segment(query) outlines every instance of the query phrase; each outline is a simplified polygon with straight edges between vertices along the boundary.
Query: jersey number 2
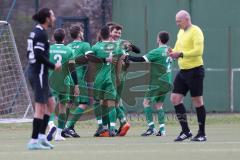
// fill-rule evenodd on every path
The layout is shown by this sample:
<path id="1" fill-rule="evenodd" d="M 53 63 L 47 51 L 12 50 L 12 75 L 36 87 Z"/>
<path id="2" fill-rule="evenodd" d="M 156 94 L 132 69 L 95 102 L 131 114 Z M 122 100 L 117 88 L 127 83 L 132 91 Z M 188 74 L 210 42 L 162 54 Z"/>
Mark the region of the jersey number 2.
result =
<path id="1" fill-rule="evenodd" d="M 61 63 L 62 61 L 62 56 L 60 54 L 56 54 L 55 56 L 54 54 L 54 60 L 56 60 L 56 63 Z"/>

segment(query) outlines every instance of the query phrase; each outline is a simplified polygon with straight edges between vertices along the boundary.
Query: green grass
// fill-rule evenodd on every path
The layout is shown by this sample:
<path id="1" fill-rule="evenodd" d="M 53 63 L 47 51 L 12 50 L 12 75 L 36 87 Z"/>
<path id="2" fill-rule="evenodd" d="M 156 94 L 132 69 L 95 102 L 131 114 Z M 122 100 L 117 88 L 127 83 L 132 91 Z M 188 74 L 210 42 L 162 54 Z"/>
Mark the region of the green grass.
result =
<path id="1" fill-rule="evenodd" d="M 76 129 L 81 136 L 79 139 L 68 139 L 63 142 L 53 142 L 55 148 L 50 151 L 29 151 L 26 149 L 26 145 L 29 139 L 31 131 L 31 123 L 11 124 L 0 124 L 0 160 L 45 160 L 56 160 L 67 159 L 72 160 L 76 159 L 81 160 L 96 160 L 94 159 L 113 160 L 127 159 L 132 160 L 149 160 L 153 159 L 172 160 L 191 160 L 202 160 L 206 159 L 215 160 L 237 160 L 240 156 L 240 114 L 212 114 L 207 116 L 207 125 L 206 129 L 208 138 L 208 141 L 204 143 L 196 143 L 188 141 L 181 143 L 174 143 L 173 140 L 179 133 L 179 126 L 172 115 L 168 115 L 167 128 L 167 137 L 142 137 L 138 136 L 146 129 L 145 123 L 142 119 L 142 117 L 137 118 L 135 117 L 130 121 L 133 126 L 126 137 L 104 138 L 94 138 L 92 136 L 96 128 L 95 120 L 79 122 Z M 189 116 L 190 127 L 195 135 L 197 131 L 196 116 Z"/>

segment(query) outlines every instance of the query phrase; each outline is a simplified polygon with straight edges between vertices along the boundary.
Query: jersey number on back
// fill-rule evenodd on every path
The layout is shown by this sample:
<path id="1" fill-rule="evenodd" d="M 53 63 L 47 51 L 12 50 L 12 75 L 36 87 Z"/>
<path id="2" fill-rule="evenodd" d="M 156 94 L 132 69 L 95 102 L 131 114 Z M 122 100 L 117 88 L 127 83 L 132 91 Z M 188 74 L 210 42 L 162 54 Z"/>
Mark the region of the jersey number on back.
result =
<path id="1" fill-rule="evenodd" d="M 62 56 L 60 54 L 56 54 L 55 56 L 54 54 L 54 60 L 56 60 L 56 63 L 61 63 L 62 61 Z"/>

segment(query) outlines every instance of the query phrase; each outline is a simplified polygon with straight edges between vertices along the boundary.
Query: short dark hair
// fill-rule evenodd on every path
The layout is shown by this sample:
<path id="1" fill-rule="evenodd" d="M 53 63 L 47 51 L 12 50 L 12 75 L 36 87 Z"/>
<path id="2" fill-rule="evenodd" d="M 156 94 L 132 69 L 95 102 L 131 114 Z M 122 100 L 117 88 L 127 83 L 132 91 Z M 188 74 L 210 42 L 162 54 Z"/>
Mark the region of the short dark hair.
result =
<path id="1" fill-rule="evenodd" d="M 46 22 L 46 18 L 50 17 L 51 16 L 50 9 L 48 8 L 43 8 L 41 9 L 36 13 L 32 16 L 32 19 L 37 22 L 41 24 L 44 24 Z"/>
<path id="2" fill-rule="evenodd" d="M 65 37 L 65 30 L 61 28 L 59 28 L 55 30 L 54 33 L 54 38 L 57 44 L 58 43 L 62 43 Z"/>
<path id="3" fill-rule="evenodd" d="M 110 34 L 109 27 L 107 26 L 103 26 L 100 30 L 100 36 L 102 40 L 105 40 L 109 38 Z"/>
<path id="4" fill-rule="evenodd" d="M 109 22 L 108 23 L 107 21 L 106 26 L 110 27 L 117 24 L 118 23 L 116 23 L 112 21 Z"/>
<path id="5" fill-rule="evenodd" d="M 122 30 L 124 28 L 119 24 L 114 24 L 116 25 L 112 25 L 110 28 L 111 33 L 114 29 L 118 30 Z"/>
<path id="6" fill-rule="evenodd" d="M 169 40 L 169 33 L 165 31 L 160 31 L 162 32 L 159 32 L 158 36 L 160 40 L 163 44 L 166 44 Z"/>
<path id="7" fill-rule="evenodd" d="M 70 32 L 71 38 L 76 39 L 81 31 L 82 33 L 83 31 L 82 27 L 78 26 L 79 25 L 75 25 L 70 28 Z"/>

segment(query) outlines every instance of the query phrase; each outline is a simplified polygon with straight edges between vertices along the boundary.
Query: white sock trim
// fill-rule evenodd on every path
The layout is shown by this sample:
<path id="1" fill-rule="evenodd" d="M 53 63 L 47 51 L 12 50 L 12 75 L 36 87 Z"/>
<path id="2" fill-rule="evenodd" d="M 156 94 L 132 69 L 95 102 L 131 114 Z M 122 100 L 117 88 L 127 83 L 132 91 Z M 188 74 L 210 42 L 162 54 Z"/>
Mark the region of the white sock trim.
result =
<path id="1" fill-rule="evenodd" d="M 38 139 L 31 139 L 29 142 L 31 144 L 39 142 L 38 141 Z"/>
<path id="2" fill-rule="evenodd" d="M 54 122 L 53 121 L 49 121 L 48 124 L 48 125 L 50 128 L 54 126 Z"/>
<path id="3" fill-rule="evenodd" d="M 57 128 L 57 133 L 61 133 L 63 129 L 59 128 Z"/>
<path id="4" fill-rule="evenodd" d="M 99 124 L 102 124 L 103 123 L 102 120 L 97 120 L 98 125 Z"/>
<path id="5" fill-rule="evenodd" d="M 45 139 L 46 139 L 46 135 L 44 134 L 38 134 L 38 139 L 42 139 L 40 140 Z"/>
<path id="6" fill-rule="evenodd" d="M 115 127 L 116 123 L 110 123 L 110 126 Z"/>
<path id="7" fill-rule="evenodd" d="M 154 122 L 151 122 L 147 125 L 149 126 L 154 125 Z"/>
<path id="8" fill-rule="evenodd" d="M 126 122 L 126 117 L 123 118 L 119 121 L 123 122 L 121 123 Z"/>
<path id="9" fill-rule="evenodd" d="M 159 126 L 160 128 L 165 127 L 165 124 L 160 124 Z"/>

